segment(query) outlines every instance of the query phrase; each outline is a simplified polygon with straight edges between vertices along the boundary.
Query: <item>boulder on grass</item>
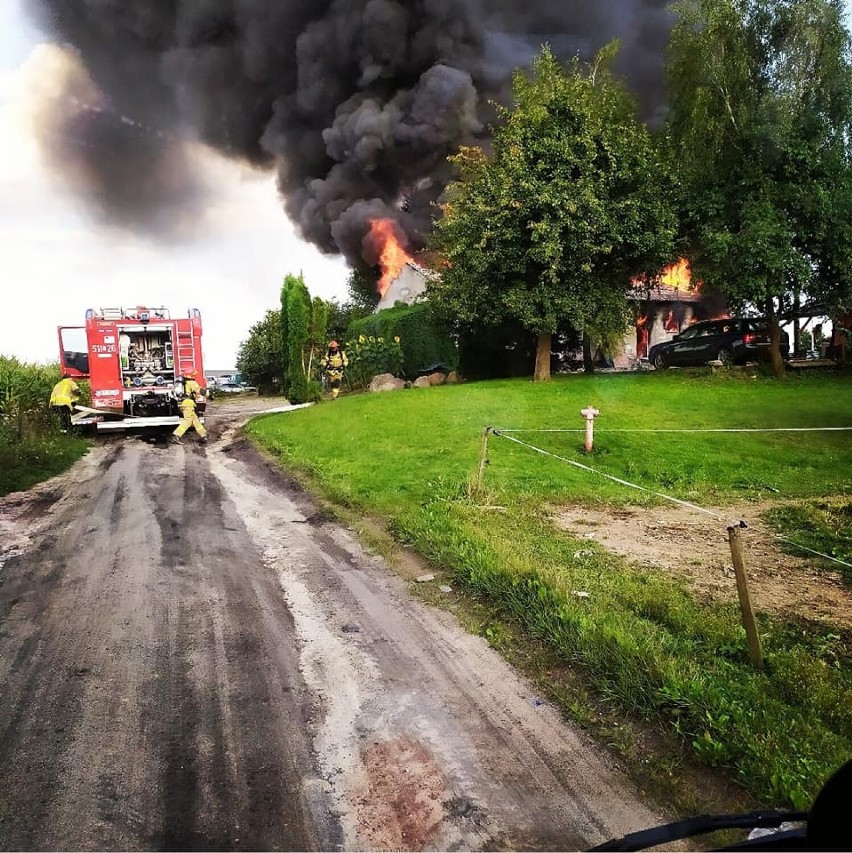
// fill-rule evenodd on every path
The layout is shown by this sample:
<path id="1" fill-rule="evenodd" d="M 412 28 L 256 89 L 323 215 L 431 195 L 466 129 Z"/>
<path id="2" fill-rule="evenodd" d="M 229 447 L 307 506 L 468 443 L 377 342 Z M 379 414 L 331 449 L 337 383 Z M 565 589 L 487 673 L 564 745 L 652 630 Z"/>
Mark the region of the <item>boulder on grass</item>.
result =
<path id="1" fill-rule="evenodd" d="M 413 383 L 413 387 L 418 388 L 430 387 L 431 383 L 428 376 L 423 376 L 416 379 Z"/>
<path id="2" fill-rule="evenodd" d="M 446 384 L 459 384 L 462 380 L 459 374 L 455 371 L 451 371 L 446 378 Z"/>
<path id="3" fill-rule="evenodd" d="M 376 375 L 370 383 L 369 390 L 373 392 L 397 390 L 403 389 L 406 386 L 404 381 L 395 377 L 389 373 Z"/>
<path id="4" fill-rule="evenodd" d="M 430 385 L 442 385 L 446 383 L 446 374 L 441 371 L 436 371 L 429 375 L 428 378 Z"/>

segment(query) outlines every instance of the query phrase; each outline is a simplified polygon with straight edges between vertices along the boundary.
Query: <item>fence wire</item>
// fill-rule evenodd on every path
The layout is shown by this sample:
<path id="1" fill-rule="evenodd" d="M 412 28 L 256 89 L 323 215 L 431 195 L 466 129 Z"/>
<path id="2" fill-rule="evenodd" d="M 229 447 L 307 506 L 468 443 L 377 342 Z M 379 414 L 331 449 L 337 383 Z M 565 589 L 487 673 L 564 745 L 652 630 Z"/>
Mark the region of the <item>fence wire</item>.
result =
<path id="1" fill-rule="evenodd" d="M 491 433 L 534 452 L 557 460 L 624 486 L 662 499 L 694 511 L 716 518 L 730 526 L 723 515 L 707 508 L 640 485 L 604 472 L 598 469 L 552 452 L 519 439 L 508 433 L 527 432 L 562 432 L 569 433 L 584 432 L 584 430 L 518 430 L 492 429 Z M 729 430 L 725 429 L 689 430 L 611 430 L 608 432 L 750 432 L 845 431 L 852 430 L 851 426 L 837 428 L 794 428 Z M 758 535 L 784 543 L 852 570 L 852 564 L 843 560 L 808 547 L 786 537 L 755 527 L 748 527 Z"/>

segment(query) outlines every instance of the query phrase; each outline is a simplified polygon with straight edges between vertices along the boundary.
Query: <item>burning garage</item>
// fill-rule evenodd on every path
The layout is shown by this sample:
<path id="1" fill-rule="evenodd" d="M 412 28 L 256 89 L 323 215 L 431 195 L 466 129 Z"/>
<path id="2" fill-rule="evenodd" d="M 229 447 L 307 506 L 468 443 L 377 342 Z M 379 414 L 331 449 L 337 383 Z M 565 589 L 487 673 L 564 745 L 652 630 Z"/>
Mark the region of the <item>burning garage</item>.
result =
<path id="1" fill-rule="evenodd" d="M 628 295 L 628 300 L 633 309 L 634 321 L 617 350 L 610 354 L 611 365 L 618 370 L 634 369 L 647 361 L 650 349 L 657 344 L 670 340 L 688 326 L 700 320 L 728 316 L 726 306 L 719 304 L 719 299 L 702 293 L 700 282 L 693 283 L 689 263 L 685 258 L 665 269 L 658 280 L 650 281 L 640 278 L 633 279 L 633 288 Z"/>

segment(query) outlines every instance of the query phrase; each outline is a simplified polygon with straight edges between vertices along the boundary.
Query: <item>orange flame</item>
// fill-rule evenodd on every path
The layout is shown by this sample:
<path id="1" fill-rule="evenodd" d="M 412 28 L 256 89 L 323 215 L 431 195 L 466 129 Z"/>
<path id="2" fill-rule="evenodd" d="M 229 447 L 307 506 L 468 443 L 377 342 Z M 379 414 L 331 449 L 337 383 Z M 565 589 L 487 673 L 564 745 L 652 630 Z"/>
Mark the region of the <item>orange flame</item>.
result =
<path id="1" fill-rule="evenodd" d="M 398 276 L 406 264 L 414 260 L 404 247 L 405 237 L 396 222 L 391 219 L 377 219 L 370 222 L 370 231 L 364 241 L 370 248 L 382 272 L 382 274 L 376 286 L 383 297 L 389 286 Z"/>
<path id="2" fill-rule="evenodd" d="M 693 284 L 690 264 L 687 258 L 682 258 L 678 261 L 664 268 L 658 278 L 650 278 L 644 273 L 631 279 L 631 283 L 636 287 L 643 287 L 653 283 L 686 292 L 700 290 L 701 282 L 697 282 Z"/>
<path id="3" fill-rule="evenodd" d="M 648 353 L 650 337 L 650 329 L 648 325 L 649 317 L 646 315 L 640 315 L 636 320 L 637 348 L 637 357 L 642 358 L 647 357 Z"/>
<path id="4" fill-rule="evenodd" d="M 660 283 L 665 286 L 671 287 L 683 291 L 689 291 L 693 289 L 690 262 L 685 258 L 681 258 L 679 261 L 665 268 L 662 272 L 660 278 Z"/>

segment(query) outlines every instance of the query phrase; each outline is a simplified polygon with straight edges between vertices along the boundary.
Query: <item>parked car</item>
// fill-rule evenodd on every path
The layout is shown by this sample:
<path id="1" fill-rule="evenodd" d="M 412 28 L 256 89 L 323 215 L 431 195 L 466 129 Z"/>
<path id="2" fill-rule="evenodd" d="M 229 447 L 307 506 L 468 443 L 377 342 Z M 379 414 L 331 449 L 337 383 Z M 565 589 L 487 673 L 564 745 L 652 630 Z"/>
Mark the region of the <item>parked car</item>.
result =
<path id="1" fill-rule="evenodd" d="M 658 370 L 673 366 L 700 366 L 716 359 L 726 365 L 764 360 L 768 358 L 770 339 L 767 327 L 760 320 L 728 318 L 698 322 L 688 327 L 669 341 L 653 346 L 649 352 L 649 361 Z M 782 329 L 780 347 L 782 358 L 789 358 L 789 336 Z"/>
<path id="2" fill-rule="evenodd" d="M 235 393 L 256 393 L 258 389 L 256 387 L 245 384 L 239 384 L 231 382 L 224 382 L 217 385 L 216 391 L 219 393 L 224 393 L 228 394 Z"/>

